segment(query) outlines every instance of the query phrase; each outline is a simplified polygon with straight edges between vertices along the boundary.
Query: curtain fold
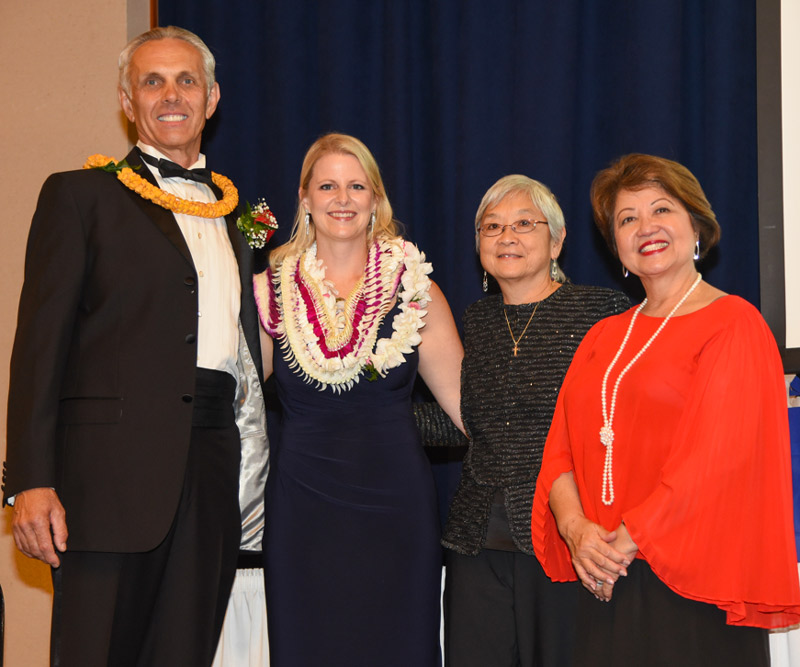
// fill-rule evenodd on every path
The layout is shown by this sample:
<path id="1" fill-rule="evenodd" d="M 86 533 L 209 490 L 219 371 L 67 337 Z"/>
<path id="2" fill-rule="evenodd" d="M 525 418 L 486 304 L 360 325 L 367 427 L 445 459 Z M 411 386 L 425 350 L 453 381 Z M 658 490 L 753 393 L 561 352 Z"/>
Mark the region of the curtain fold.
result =
<path id="1" fill-rule="evenodd" d="M 623 281 L 618 262 L 612 260 L 592 222 L 588 193 L 593 173 L 627 151 L 655 153 L 685 163 L 700 180 L 723 227 L 721 247 L 700 266 L 710 283 L 758 304 L 755 0 L 686 0 L 663 3 L 599 0 L 348 0 L 295 2 L 290 0 L 160 0 L 159 22 L 183 26 L 200 34 L 217 57 L 222 99 L 204 146 L 212 167 L 234 179 L 244 199 L 266 198 L 282 225 L 276 242 L 286 239 L 296 205 L 300 165 L 306 148 L 319 134 L 334 130 L 355 134 L 369 146 L 380 164 L 397 217 L 434 264 L 434 278 L 447 295 L 457 320 L 466 306 L 481 296 L 481 271 L 475 253 L 473 220 L 481 195 L 500 175 L 522 172 L 551 186 L 565 212 L 568 232 L 562 264 L 573 282 L 621 287 L 638 299 L 634 278 Z"/>

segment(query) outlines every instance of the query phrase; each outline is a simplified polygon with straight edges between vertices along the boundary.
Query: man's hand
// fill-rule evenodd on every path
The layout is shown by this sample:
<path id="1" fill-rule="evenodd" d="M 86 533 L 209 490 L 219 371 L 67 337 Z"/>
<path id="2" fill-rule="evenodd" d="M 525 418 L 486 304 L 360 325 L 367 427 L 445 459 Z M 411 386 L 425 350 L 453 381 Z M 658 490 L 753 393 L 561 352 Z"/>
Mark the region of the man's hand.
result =
<path id="1" fill-rule="evenodd" d="M 41 560 L 54 567 L 59 567 L 60 561 L 56 549 L 60 552 L 65 551 L 68 534 L 65 517 L 65 511 L 55 491 L 49 488 L 34 488 L 16 494 L 13 509 L 13 520 L 12 524 L 14 539 L 19 550 L 27 556 Z"/>

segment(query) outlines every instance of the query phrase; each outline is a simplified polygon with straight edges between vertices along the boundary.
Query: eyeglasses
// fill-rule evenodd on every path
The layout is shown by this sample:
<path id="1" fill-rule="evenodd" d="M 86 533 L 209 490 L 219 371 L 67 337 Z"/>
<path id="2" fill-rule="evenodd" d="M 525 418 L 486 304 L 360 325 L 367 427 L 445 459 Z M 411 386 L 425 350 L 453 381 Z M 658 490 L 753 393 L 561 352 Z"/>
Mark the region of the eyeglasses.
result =
<path id="1" fill-rule="evenodd" d="M 498 236 L 502 234 L 506 227 L 510 227 L 512 231 L 518 234 L 524 234 L 532 232 L 538 224 L 542 224 L 546 225 L 547 221 L 539 221 L 523 219 L 510 224 L 501 224 L 492 222 L 480 225 L 479 231 L 483 236 L 490 237 Z"/>

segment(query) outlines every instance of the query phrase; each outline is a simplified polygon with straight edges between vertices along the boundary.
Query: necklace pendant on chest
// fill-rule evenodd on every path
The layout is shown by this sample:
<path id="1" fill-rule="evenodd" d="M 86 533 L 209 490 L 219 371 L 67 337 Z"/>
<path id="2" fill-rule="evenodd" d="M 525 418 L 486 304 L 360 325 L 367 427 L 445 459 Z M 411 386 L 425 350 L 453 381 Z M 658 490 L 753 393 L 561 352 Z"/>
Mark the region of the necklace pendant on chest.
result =
<path id="1" fill-rule="evenodd" d="M 607 368 L 601 386 L 601 403 L 603 423 L 599 433 L 601 443 L 606 448 L 602 477 L 601 500 L 604 505 L 609 506 L 613 504 L 615 497 L 613 475 L 613 452 L 614 434 L 613 425 L 615 413 L 617 396 L 620 382 L 630 369 L 647 350 L 662 331 L 668 322 L 701 282 L 702 276 L 698 273 L 693 283 L 671 310 L 654 332 L 618 375 L 613 387 L 610 404 L 607 406 L 607 386 L 610 374 L 619 359 L 629 340 L 635 323 L 648 300 L 646 298 L 633 313 L 625 335 L 614 357 Z"/>
<path id="2" fill-rule="evenodd" d="M 538 302 L 534 307 L 532 312 L 522 332 L 518 338 L 514 336 L 505 307 L 503 309 L 504 316 L 513 345 L 512 351 L 515 358 L 518 354 L 520 341 L 521 343 L 535 314 L 540 302 Z"/>

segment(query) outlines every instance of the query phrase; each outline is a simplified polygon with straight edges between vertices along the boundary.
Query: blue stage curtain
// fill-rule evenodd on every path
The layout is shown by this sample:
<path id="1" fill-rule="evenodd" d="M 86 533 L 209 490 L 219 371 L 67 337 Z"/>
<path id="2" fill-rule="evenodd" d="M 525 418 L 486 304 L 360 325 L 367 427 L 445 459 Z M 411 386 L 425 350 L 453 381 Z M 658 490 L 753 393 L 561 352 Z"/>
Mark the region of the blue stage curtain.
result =
<path id="1" fill-rule="evenodd" d="M 447 295 L 457 320 L 467 305 L 481 296 L 481 271 L 475 253 L 473 221 L 481 195 L 497 178 L 509 173 L 524 173 L 549 185 L 565 210 L 568 232 L 562 264 L 573 282 L 621 287 L 639 299 L 638 280 L 623 280 L 619 263 L 611 258 L 592 222 L 588 193 L 594 173 L 627 151 L 655 153 L 685 163 L 701 181 L 723 228 L 722 245 L 700 267 L 712 284 L 758 304 L 755 0 L 673 0 L 669 2 L 638 2 L 631 0 L 307 0 L 161 0 L 159 8 L 160 23 L 184 26 L 203 37 L 217 57 L 222 99 L 204 146 L 214 169 L 232 177 L 247 200 L 265 197 L 283 225 L 275 241 L 286 239 L 296 206 L 299 169 L 306 148 L 319 134 L 335 130 L 357 135 L 371 148 L 381 166 L 396 215 L 434 264 L 434 277 Z"/>

